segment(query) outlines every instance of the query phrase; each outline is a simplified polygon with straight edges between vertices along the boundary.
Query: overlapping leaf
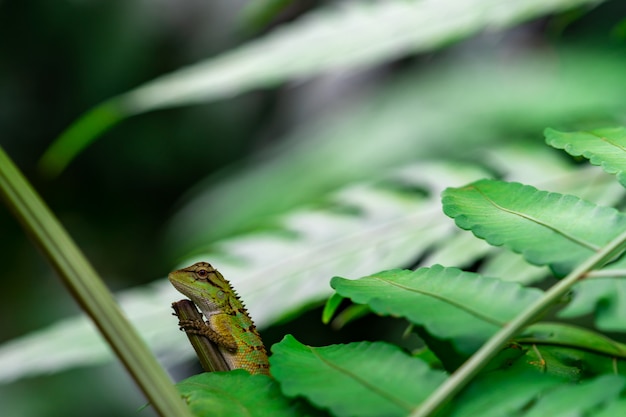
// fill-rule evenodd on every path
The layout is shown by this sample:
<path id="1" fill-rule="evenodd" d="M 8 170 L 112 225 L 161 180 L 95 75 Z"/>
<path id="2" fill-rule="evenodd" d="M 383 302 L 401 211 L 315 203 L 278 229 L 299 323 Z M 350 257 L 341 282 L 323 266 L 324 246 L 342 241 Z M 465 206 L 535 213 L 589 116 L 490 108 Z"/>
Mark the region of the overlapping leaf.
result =
<path id="1" fill-rule="evenodd" d="M 431 268 L 421 268 L 415 271 L 407 270 L 394 270 L 382 272 L 356 280 L 349 280 L 337 277 L 331 279 L 331 286 L 341 295 L 357 303 L 368 304 L 372 310 L 380 314 L 405 317 L 414 324 L 424 327 L 432 336 L 442 339 L 451 340 L 459 351 L 467 354 L 473 352 L 509 320 L 542 295 L 540 290 L 521 287 L 518 283 L 505 282 L 452 268 L 446 268 L 437 265 Z"/>
<path id="2" fill-rule="evenodd" d="M 596 415 L 598 411 L 610 404 L 606 409 L 622 409 L 623 401 L 618 399 L 626 383 L 626 378 L 615 375 L 603 375 L 591 380 L 576 384 L 563 383 L 561 379 L 535 372 L 512 370 L 514 371 L 502 371 L 486 374 L 473 383 L 455 402 L 449 415 L 451 417 L 471 417 L 479 415 L 483 417 L 513 416 L 528 417 L 562 417 Z"/>
<path id="3" fill-rule="evenodd" d="M 443 194 L 444 213 L 455 219 L 456 224 L 463 229 L 470 230 L 477 236 L 496 246 L 502 245 L 513 251 L 521 254 L 530 262 L 537 265 L 549 265 L 557 275 L 564 275 L 616 236 L 626 228 L 626 216 L 613 208 L 598 206 L 574 196 L 537 190 L 533 186 L 490 180 L 481 180 L 461 188 L 445 190 Z"/>
<path id="4" fill-rule="evenodd" d="M 311 410 L 303 404 L 289 399 L 282 395 L 277 383 L 270 377 L 263 375 L 251 375 L 241 369 L 227 373 L 204 373 L 189 378 L 176 385 L 195 416 L 215 416 L 252 417 L 256 416 L 299 417 L 305 415 L 324 415 Z"/>
<path id="5" fill-rule="evenodd" d="M 613 340 L 605 336 L 581 327 L 560 323 L 544 322 L 531 325 L 520 335 L 516 338 L 516 342 L 524 344 L 534 344 L 538 345 L 542 344 L 573 348 L 584 351 L 605 355 L 608 357 L 626 359 L 626 345 Z"/>
<path id="6" fill-rule="evenodd" d="M 427 196 L 402 189 L 359 183 L 341 189 L 327 199 L 336 210 L 318 209 L 303 209 L 287 213 L 280 218 L 281 230 L 276 232 L 253 233 L 217 242 L 212 251 L 181 261 L 183 267 L 200 260 L 209 261 L 227 277 L 240 294 L 258 326 L 265 326 L 314 302 L 320 302 L 332 292 L 327 282 L 335 274 L 368 274 L 383 268 L 392 268 L 408 264 L 438 241 L 443 240 L 454 230 L 454 225 L 441 213 L 438 195 L 446 183 L 462 184 L 485 174 L 481 169 L 443 163 L 406 165 L 389 177 L 389 183 L 414 186 L 427 191 Z M 98 363 L 110 359 L 109 351 L 84 318 L 74 318 L 0 347 L 0 381 L 7 381 L 21 376 Z M 179 330 L 169 305 L 181 297 L 165 279 L 142 288 L 128 290 L 118 295 L 122 307 L 144 338 L 167 364 L 178 363 L 194 354 Z"/>
<path id="7" fill-rule="evenodd" d="M 406 416 L 424 400 L 445 378 L 444 372 L 431 370 L 425 362 L 409 356 L 396 346 L 381 342 L 363 342 L 322 347 L 312 347 L 301 344 L 294 338 L 288 335 L 279 343 L 273 346 L 270 361 L 272 374 L 279 382 L 284 393 L 289 396 L 303 396 L 317 406 L 330 409 L 334 415 L 341 417 L 346 416 L 376 417 L 381 416 Z"/>
<path id="8" fill-rule="evenodd" d="M 539 398 L 529 411 L 523 414 L 526 417 L 543 417 L 547 416 L 556 417 L 567 417 L 576 415 L 583 416 L 603 406 L 608 402 L 612 402 L 618 399 L 621 392 L 626 385 L 626 378 L 622 376 L 612 375 L 603 375 L 592 380 L 583 382 L 577 385 L 563 385 Z"/>
<path id="9" fill-rule="evenodd" d="M 611 339 L 604 335 L 581 327 L 551 322 L 532 324 L 519 336 L 515 338 L 515 343 L 507 347 L 503 352 L 511 351 L 512 354 L 521 350 L 525 350 L 524 356 L 517 358 L 513 362 L 508 359 L 511 355 L 503 356 L 505 361 L 500 361 L 501 367 L 511 366 L 521 369 L 532 367 L 544 373 L 556 376 L 572 382 L 577 382 L 605 374 L 615 374 L 624 375 L 626 371 L 626 345 Z"/>
<path id="10" fill-rule="evenodd" d="M 593 278 L 581 282 L 576 285 L 573 291 L 573 299 L 564 309 L 559 312 L 559 316 L 565 318 L 571 318 L 594 313 L 594 318 L 596 326 L 600 329 L 607 331 L 626 331 L 626 278 Z"/>
<path id="11" fill-rule="evenodd" d="M 410 264 L 417 256 L 438 246 L 443 249 L 451 231 L 449 220 L 440 213 L 440 207 L 436 198 L 411 200 L 384 190 L 357 185 L 338 193 L 337 203 L 350 205 L 362 214 L 353 216 L 323 215 L 324 210 L 311 210 L 288 213 L 283 219 L 288 234 L 255 234 L 222 241 L 216 247 L 220 252 L 208 252 L 200 258 L 188 259 L 183 264 L 191 263 L 198 259 L 210 260 L 231 280 L 246 302 L 256 322 L 261 326 L 267 325 L 286 313 L 314 300 L 318 300 L 329 295 L 328 278 L 337 274 L 356 276 L 368 274 L 377 270 Z M 5 383 L 20 377 L 52 372 L 78 366 L 86 366 L 110 360 L 110 352 L 84 317 L 68 319 L 29 335 L 3 344 L 0 348 L 0 381 Z M 167 281 L 159 281 L 150 285 L 118 293 L 122 308 L 164 363 L 174 364 L 192 356 L 192 351 L 178 330 L 169 305 L 180 297 Z M 466 170 L 447 169 L 443 165 L 419 164 L 402 169 L 402 183 L 425 189 L 435 196 L 442 185 L 461 184 L 471 181 Z M 591 173 L 562 167 L 552 185 L 576 193 L 587 192 L 580 187 Z M 596 169 L 593 192 L 602 191 L 601 199 L 615 199 L 623 189 L 619 184 L 616 191 L 607 186 L 616 183 L 607 175 Z M 468 253 L 436 256 L 439 263 L 470 264 L 485 252 L 473 251 L 468 258 Z M 523 158 L 518 152 L 516 176 L 523 177 L 538 156 L 534 151 Z M 541 167 L 533 167 L 549 180 L 551 171 L 544 172 Z M 501 278 L 513 278 L 521 271 L 517 270 Z M 488 268 L 488 276 L 498 276 L 498 272 Z M 435 176 L 431 186 L 425 177 Z M 463 252 L 465 245 L 460 244 L 456 250 Z M 266 303 L 267 298 L 281 301 Z M 322 255 L 323 263 L 315 262 Z M 280 297 L 287 292 L 291 297 Z"/>
<path id="12" fill-rule="evenodd" d="M 511 370 L 490 372 L 478 378 L 455 400 L 447 417 L 490 417 L 515 416 L 539 395 L 563 383 L 563 380 L 554 376 L 527 369 L 519 370 Z"/>
<path id="13" fill-rule="evenodd" d="M 622 185 L 626 186 L 626 128 L 622 127 L 608 128 L 588 131 L 566 132 L 562 132 L 551 129 L 545 129 L 546 142 L 553 147 L 564 150 L 571 155 L 576 156 L 582 156 L 588 159 L 594 165 L 600 166 L 607 172 L 611 174 L 615 174 Z"/>

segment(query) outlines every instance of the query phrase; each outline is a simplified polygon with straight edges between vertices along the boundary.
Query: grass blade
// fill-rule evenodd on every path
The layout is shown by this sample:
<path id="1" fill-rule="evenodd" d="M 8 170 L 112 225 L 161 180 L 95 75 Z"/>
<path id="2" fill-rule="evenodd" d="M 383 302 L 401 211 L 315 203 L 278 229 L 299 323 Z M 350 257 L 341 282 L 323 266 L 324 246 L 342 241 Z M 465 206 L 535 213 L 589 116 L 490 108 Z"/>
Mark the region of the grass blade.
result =
<path id="1" fill-rule="evenodd" d="M 115 300 L 93 268 L 62 226 L 3 150 L 0 147 L 0 194 L 9 208 L 50 262 L 74 297 L 93 321 L 159 414 L 163 416 L 191 416 L 169 378 L 140 337 L 124 316 Z"/>

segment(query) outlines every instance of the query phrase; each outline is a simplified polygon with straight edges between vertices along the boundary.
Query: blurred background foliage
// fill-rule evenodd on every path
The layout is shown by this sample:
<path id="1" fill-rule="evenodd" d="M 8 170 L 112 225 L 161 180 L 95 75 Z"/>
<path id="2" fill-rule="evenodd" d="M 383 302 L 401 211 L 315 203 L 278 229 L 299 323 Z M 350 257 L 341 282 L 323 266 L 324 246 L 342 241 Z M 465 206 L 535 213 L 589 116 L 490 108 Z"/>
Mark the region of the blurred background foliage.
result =
<path id="1" fill-rule="evenodd" d="M 521 140 L 540 141 L 544 126 L 576 128 L 606 124 L 625 124 L 626 4 L 617 0 L 579 7 L 527 21 L 506 30 L 489 30 L 434 50 L 401 56 L 375 65 L 331 71 L 207 103 L 146 113 L 121 122 L 84 150 L 57 179 L 45 178 L 37 168 L 38 160 L 53 140 L 85 111 L 158 76 L 233 49 L 286 24 L 297 24 L 307 13 L 341 1 L 266 1 L 132 0 L 4 1 L 0 4 L 0 144 L 26 174 L 113 290 L 144 284 L 164 275 L 184 257 L 220 238 L 273 227 L 272 217 L 302 205 L 322 205 L 326 194 L 355 180 L 374 180 L 386 169 L 417 159 L 442 159 L 480 162 L 482 153 L 505 141 Z M 0 343 L 77 313 L 77 307 L 5 208 L 0 208 L 0 253 L 2 289 L 0 297 Z M 0 387 L 0 410 L 10 416 L 133 415 L 143 400 L 118 364 L 33 378 Z M 292 322 L 264 330 L 268 346 L 295 328 L 308 329 L 304 343 L 324 344 L 351 339 L 399 338 L 385 319 L 375 318 L 337 334 L 319 324 L 319 310 L 313 310 Z M 542 78 L 550 67 L 563 69 L 564 75 Z M 556 78 L 561 80 L 558 89 L 551 90 Z M 198 225 L 199 209 L 206 220 Z"/>

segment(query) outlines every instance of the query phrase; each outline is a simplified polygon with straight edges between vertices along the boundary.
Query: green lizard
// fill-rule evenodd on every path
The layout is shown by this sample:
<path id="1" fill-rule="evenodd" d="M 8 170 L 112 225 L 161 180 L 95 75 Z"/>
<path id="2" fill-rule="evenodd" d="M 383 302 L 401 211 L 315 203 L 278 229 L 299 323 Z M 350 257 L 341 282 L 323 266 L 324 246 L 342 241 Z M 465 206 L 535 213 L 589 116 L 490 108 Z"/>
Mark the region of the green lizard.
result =
<path id="1" fill-rule="evenodd" d="M 207 321 L 180 320 L 180 327 L 189 333 L 203 335 L 216 344 L 226 362 L 231 369 L 246 369 L 252 374 L 264 374 L 269 375 L 269 366 L 267 354 L 260 336 L 244 306 L 228 281 L 214 268 L 206 262 L 199 262 L 189 267 L 171 272 L 168 277 L 173 286 L 180 292 L 191 299 L 202 312 Z"/>

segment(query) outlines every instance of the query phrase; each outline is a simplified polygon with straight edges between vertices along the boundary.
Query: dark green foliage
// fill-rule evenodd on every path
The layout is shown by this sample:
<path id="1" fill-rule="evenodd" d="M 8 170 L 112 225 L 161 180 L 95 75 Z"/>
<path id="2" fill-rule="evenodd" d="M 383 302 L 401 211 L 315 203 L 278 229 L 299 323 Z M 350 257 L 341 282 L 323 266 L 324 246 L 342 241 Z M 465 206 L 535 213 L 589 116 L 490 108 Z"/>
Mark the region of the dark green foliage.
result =
<path id="1" fill-rule="evenodd" d="M 272 379 L 236 372 L 197 376 L 178 385 L 197 416 L 419 415 L 424 406 L 502 331 L 514 327 L 517 333 L 491 346 L 494 356 L 464 378 L 465 388 L 445 395 L 437 416 L 626 416 L 626 362 L 622 334 L 626 329 L 626 259 L 616 253 L 583 273 L 545 310 L 536 307 L 557 286 L 626 230 L 624 203 L 626 128 L 596 128 L 624 121 L 624 59 L 603 35 L 624 28 L 620 3 L 591 0 L 518 0 L 503 8 L 488 0 L 424 2 L 409 0 L 338 2 L 262 0 L 240 10 L 205 2 L 147 5 L 142 2 L 4 2 L 1 27 L 8 42 L 1 48 L 0 99 L 7 111 L 0 115 L 0 144 L 16 160 L 85 249 L 112 288 L 120 288 L 161 276 L 183 256 L 206 256 L 230 267 L 263 331 L 280 317 L 291 319 L 330 294 L 329 280 L 334 274 L 359 280 L 336 279 L 324 316 L 332 336 L 348 340 L 353 329 L 367 340 L 399 340 L 402 329 L 412 332 L 407 351 L 391 343 L 361 342 L 321 347 L 305 346 L 289 336 L 273 346 Z M 4 277 L 4 341 L 67 315 L 68 300 L 50 291 L 47 270 L 32 261 L 11 225 L 0 219 Z M 85 323 L 75 320 L 0 346 L 0 382 L 104 360 L 106 348 Z M 23 390 L 27 402 L 7 390 L 0 395 L 2 415 L 122 415 L 100 407 L 103 398 L 124 397 L 105 370 L 100 381 L 45 389 L 40 380 Z M 119 295 L 122 307 L 157 354 L 182 357 L 173 337 L 161 337 L 164 328 L 181 337 L 170 317 L 168 293 L 158 284 Z M 538 146 L 537 132 L 548 124 L 586 131 L 569 132 L 546 129 L 546 143 L 565 152 Z M 187 202 L 174 201 L 202 177 L 221 171 L 191 192 Z M 38 167 L 57 180 L 44 183 L 35 162 L 48 149 Z M 208 105 L 143 115 L 155 110 L 212 102 Z M 308 340 L 316 340 L 318 330 L 300 326 Z M 371 322 L 393 323 L 381 332 Z M 474 33 L 483 34 L 467 43 L 457 42 Z M 55 402 L 73 409 L 55 412 Z M 244 29 L 250 42 L 233 32 Z M 166 224 L 170 234 L 157 239 Z M 452 54 L 442 50 L 454 42 Z M 524 325 L 511 326 L 521 316 Z"/>
<path id="2" fill-rule="evenodd" d="M 626 346 L 590 329 L 553 322 L 533 323 L 530 318 L 548 293 L 513 282 L 436 265 L 415 270 L 390 270 L 353 280 L 336 277 L 330 281 L 336 292 L 329 300 L 323 314 L 324 322 L 329 322 L 346 297 L 363 307 L 358 310 L 409 320 L 428 347 L 412 357 L 395 346 L 380 342 L 365 342 L 319 347 L 305 346 L 289 335 L 272 347 L 271 371 L 285 397 L 305 399 L 312 405 L 338 416 L 391 416 L 422 415 L 420 407 L 430 396 L 437 394 L 447 377 L 440 367 L 452 373 L 480 347 L 523 314 L 528 318 L 514 339 L 500 345 L 491 360 L 482 364 L 482 372 L 453 400 L 449 394 L 438 407 L 440 416 L 562 416 L 623 411 L 626 380 Z M 558 278 L 573 273 L 581 263 L 618 237 L 624 239 L 626 216 L 614 209 L 593 204 L 574 196 L 542 191 L 530 186 L 493 180 L 479 180 L 464 187 L 446 190 L 443 195 L 444 210 L 460 226 L 493 245 L 502 246 L 523 255 L 527 262 L 550 266 Z M 565 307 L 558 314 L 562 317 L 576 317 L 595 312 L 597 328 L 625 331 L 622 256 L 607 262 L 600 262 L 590 274 L 602 274 L 574 284 L 570 298 L 555 300 Z"/>
<path id="3" fill-rule="evenodd" d="M 324 414 L 308 407 L 301 402 L 290 400 L 282 395 L 277 383 L 271 378 L 264 375 L 251 375 L 241 369 L 227 373 L 205 373 L 188 378 L 178 384 L 178 389 L 196 416 L 231 416 L 235 417 L 274 416 L 286 417 L 315 416 L 323 416 Z"/>
<path id="4" fill-rule="evenodd" d="M 503 345 L 490 362 L 482 364 L 482 371 L 452 403 L 450 394 L 439 405 L 439 414 L 449 416 L 500 415 L 529 416 L 560 416 L 623 411 L 626 365 L 626 346 L 592 330 L 566 324 L 543 322 L 532 324 L 533 310 L 537 315 L 544 294 L 539 290 L 461 270 L 436 265 L 430 268 L 385 271 L 355 280 L 334 277 L 330 283 L 336 292 L 324 309 L 324 320 L 328 322 L 344 298 L 368 307 L 373 313 L 407 319 L 417 327 L 418 333 L 430 349 L 410 360 L 388 345 L 365 343 L 314 348 L 302 345 L 290 337 L 274 347 L 271 361 L 273 372 L 287 396 L 304 396 L 316 406 L 329 409 L 336 415 L 421 415 L 420 402 L 442 382 L 442 374 L 426 377 L 431 366 L 443 365 L 451 373 L 474 351 L 519 315 L 524 313 L 526 328 L 514 339 Z M 555 305 L 566 305 L 558 314 L 562 317 L 574 317 L 594 313 L 598 329 L 625 331 L 624 273 L 622 256 L 598 263 L 590 272 L 577 272 L 580 265 L 610 243 L 622 248 L 626 223 L 626 216 L 613 208 L 600 206 L 571 195 L 547 192 L 528 185 L 491 180 L 481 180 L 460 188 L 446 190 L 443 195 L 443 209 L 458 225 L 493 245 L 502 246 L 521 255 L 532 264 L 550 266 L 557 278 L 569 275 L 563 282 L 573 284 L 571 297 L 556 299 Z M 605 159 L 611 158 L 599 152 L 593 155 L 593 162 L 606 168 Z M 570 276 L 577 273 L 586 274 L 587 278 L 577 283 Z M 591 155 L 578 145 L 573 154 Z M 407 368 L 420 369 L 409 372 L 416 380 L 406 379 Z M 571 150 L 572 146 L 559 142 L 559 146 Z M 608 172 L 619 174 L 622 170 L 609 168 Z M 549 129 L 546 134 L 552 138 L 557 134 Z M 619 128 L 605 132 L 623 132 Z M 389 392 L 380 390 L 392 386 Z"/>
<path id="5" fill-rule="evenodd" d="M 272 373 L 280 383 L 284 393 L 289 396 L 303 396 L 319 407 L 330 409 L 335 416 L 404 416 L 417 406 L 445 379 L 443 372 L 431 370 L 426 363 L 416 358 L 411 357 L 395 346 L 380 342 L 364 342 L 329 346 L 317 348 L 303 345 L 288 334 L 284 340 L 272 348 L 271 367 Z"/>
<path id="6" fill-rule="evenodd" d="M 437 265 L 430 268 L 421 268 L 416 271 L 406 270 L 397 270 L 387 271 L 357 280 L 349 280 L 336 277 L 331 280 L 331 286 L 342 296 L 351 298 L 353 302 L 369 305 L 372 310 L 379 314 L 406 318 L 415 325 L 423 327 L 436 339 L 451 340 L 459 351 L 466 354 L 472 353 L 509 320 L 542 295 L 538 289 L 525 288 L 516 283 L 505 282 L 462 271 L 456 268 L 447 268 Z"/>

